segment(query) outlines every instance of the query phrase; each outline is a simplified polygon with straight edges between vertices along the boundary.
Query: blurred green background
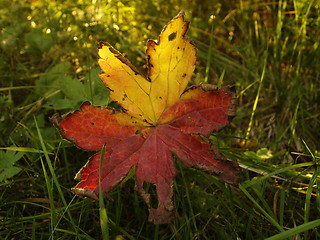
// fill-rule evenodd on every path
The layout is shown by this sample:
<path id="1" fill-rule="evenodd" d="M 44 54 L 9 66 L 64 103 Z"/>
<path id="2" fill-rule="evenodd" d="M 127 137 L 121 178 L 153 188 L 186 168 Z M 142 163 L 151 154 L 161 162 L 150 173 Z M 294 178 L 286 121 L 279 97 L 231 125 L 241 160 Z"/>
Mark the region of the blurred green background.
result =
<path id="1" fill-rule="evenodd" d="M 238 189 L 232 189 L 213 176 L 177 165 L 180 172 L 175 184 L 175 204 L 177 208 L 177 218 L 169 225 L 154 225 L 147 222 L 147 209 L 141 198 L 134 190 L 134 179 L 131 175 L 125 183 L 111 193 L 113 201 L 106 201 L 110 239 L 264 239 L 269 237 L 275 239 L 320 239 L 316 227 L 320 225 L 319 172 L 320 108 L 320 51 L 319 47 L 320 25 L 320 3 L 316 0 L 307 1 L 299 0 L 264 1 L 254 0 L 233 1 L 213 0 L 98 1 L 34 1 L 0 0 L 0 217 L 0 239 L 100 239 L 105 236 L 101 231 L 99 209 L 99 204 L 89 199 L 74 196 L 70 190 L 76 183 L 73 177 L 92 153 L 80 150 L 61 138 L 49 119 L 55 113 L 64 114 L 78 109 L 83 101 L 89 101 L 97 105 L 109 105 L 108 92 L 98 78 L 97 49 L 99 40 L 108 42 L 121 52 L 143 73 L 147 72 L 145 54 L 147 39 L 157 39 L 164 25 L 182 10 L 186 12 L 185 19 L 191 22 L 188 34 L 197 47 L 196 69 L 191 84 L 198 84 L 205 81 L 214 84 L 221 83 L 236 87 L 238 102 L 237 114 L 231 125 L 219 133 L 213 133 L 209 138 L 229 159 L 238 161 L 243 169 L 242 182 Z M 155 193 L 151 185 L 149 191 Z"/>

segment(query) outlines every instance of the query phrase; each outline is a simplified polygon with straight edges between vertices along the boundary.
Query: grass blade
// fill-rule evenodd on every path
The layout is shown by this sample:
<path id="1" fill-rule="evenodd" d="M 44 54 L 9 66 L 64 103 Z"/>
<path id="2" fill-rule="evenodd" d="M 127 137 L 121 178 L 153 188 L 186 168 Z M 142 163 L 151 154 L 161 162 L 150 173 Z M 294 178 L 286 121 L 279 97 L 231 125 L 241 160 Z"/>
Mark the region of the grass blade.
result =
<path id="1" fill-rule="evenodd" d="M 45 179 L 46 185 L 48 192 L 48 196 L 50 204 L 50 208 L 51 220 L 52 224 L 51 225 L 51 236 L 53 236 L 54 230 L 54 226 L 56 226 L 57 221 L 56 216 L 56 212 L 54 202 L 52 187 L 50 183 L 50 180 L 48 175 L 44 164 L 43 161 L 42 157 L 40 155 L 40 159 L 43 170 L 43 172 Z"/>
<path id="2" fill-rule="evenodd" d="M 63 194 L 60 184 L 56 175 L 52 164 L 49 155 L 46 153 L 48 152 L 45 145 L 42 135 L 38 126 L 38 124 L 35 117 L 34 116 L 34 120 L 38 135 L 41 146 L 43 150 L 47 165 L 48 165 L 53 181 L 58 190 L 59 194 L 64 206 L 65 207 L 69 218 L 76 233 L 77 231 L 78 233 L 78 229 L 74 222 L 70 212 L 67 206 L 69 206 L 68 205 Z M 55 227 L 57 227 L 56 225 Z"/>
<path id="3" fill-rule="evenodd" d="M 317 220 L 316 220 L 306 223 L 303 224 L 289 230 L 285 231 L 273 236 L 266 239 L 264 240 L 282 240 L 286 238 L 290 238 L 292 236 L 300 233 L 317 227 L 320 226 L 320 219 L 319 219 Z"/>
<path id="4" fill-rule="evenodd" d="M 309 222 L 311 198 L 314 186 L 320 173 L 320 168 L 318 165 L 317 167 L 312 175 L 312 176 L 309 182 L 307 190 L 305 199 L 304 216 L 304 222 L 305 224 Z M 307 149 L 312 157 L 314 162 L 316 163 L 316 160 L 314 155 L 305 142 L 304 140 L 303 142 L 304 144 Z M 307 239 L 308 239 L 308 231 L 305 231 L 304 234 L 304 238 Z"/>
<path id="5" fill-rule="evenodd" d="M 107 212 L 103 197 L 102 184 L 101 186 L 102 175 L 102 171 L 103 161 L 106 149 L 105 145 L 104 145 L 101 151 L 100 161 L 99 172 L 99 209 L 100 219 L 100 223 L 102 234 L 103 239 L 105 240 L 109 240 L 109 222 L 107 214 Z"/>
<path id="6" fill-rule="evenodd" d="M 251 114 L 249 123 L 246 134 L 246 138 L 244 139 L 248 140 L 249 138 L 249 137 L 253 123 L 253 119 L 257 108 L 257 106 L 259 99 L 260 94 L 262 87 L 262 85 L 264 78 L 267 65 L 267 61 L 268 57 L 267 50 L 265 53 L 264 64 L 262 72 L 260 78 L 259 85 L 255 100 L 253 106 Z"/>
<path id="7" fill-rule="evenodd" d="M 266 212 L 254 198 L 240 183 L 239 188 L 250 200 L 261 212 L 261 213 L 265 215 L 265 216 L 269 221 L 271 223 L 280 231 L 283 232 L 284 230 L 279 224 L 274 217 L 273 217 Z"/>

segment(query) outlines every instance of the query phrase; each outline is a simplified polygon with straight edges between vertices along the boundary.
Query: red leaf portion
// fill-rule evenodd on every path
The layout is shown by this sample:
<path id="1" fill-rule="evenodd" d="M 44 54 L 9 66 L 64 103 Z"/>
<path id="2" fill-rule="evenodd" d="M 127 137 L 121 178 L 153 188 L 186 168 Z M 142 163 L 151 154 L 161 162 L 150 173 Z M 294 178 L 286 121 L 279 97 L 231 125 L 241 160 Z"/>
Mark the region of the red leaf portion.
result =
<path id="1" fill-rule="evenodd" d="M 128 173 L 133 166 L 137 163 L 139 155 L 138 154 L 140 148 L 145 140 L 141 136 L 137 135 L 121 141 L 113 148 L 106 151 L 104 157 L 102 165 L 102 172 L 101 181 L 102 187 L 104 192 L 108 192 L 122 181 Z M 76 176 L 76 180 L 80 181 L 72 190 L 77 194 L 88 196 L 95 199 L 98 199 L 99 189 L 99 173 L 100 161 L 101 153 L 98 153 L 91 157 L 88 161 L 86 165 L 80 170 Z"/>
<path id="2" fill-rule="evenodd" d="M 145 129 L 148 125 L 142 121 L 128 115 L 122 112 L 116 111 L 112 109 L 93 106 L 88 102 L 86 102 L 81 105 L 80 111 L 76 111 L 64 118 L 59 122 L 57 123 L 61 131 L 61 135 L 65 138 L 73 142 L 78 146 L 86 150 L 100 150 L 105 143 L 108 148 L 111 148 L 115 146 L 122 140 L 135 135 L 137 130 Z"/>
<path id="3" fill-rule="evenodd" d="M 175 165 L 171 153 L 175 154 L 186 167 L 193 167 L 217 175 L 223 180 L 235 186 L 239 180 L 239 168 L 237 163 L 228 161 L 218 153 L 217 149 L 202 139 L 199 134 L 207 135 L 212 131 L 216 131 L 228 123 L 228 118 L 234 114 L 234 93 L 226 88 L 220 90 L 208 89 L 208 85 L 203 85 L 199 87 L 193 87 L 182 94 L 181 100 L 165 111 L 160 120 L 159 125 L 151 127 L 146 123 L 123 112 L 110 109 L 93 106 L 86 102 L 82 105 L 80 110 L 68 115 L 61 120 L 56 118 L 53 119 L 60 129 L 63 137 L 73 142 L 79 147 L 89 150 L 99 150 L 106 144 L 106 151 L 103 159 L 101 181 L 103 192 L 108 192 L 123 180 L 131 168 L 135 166 L 136 184 L 138 190 L 149 207 L 149 220 L 157 224 L 168 223 L 174 217 L 173 192 L 173 181 L 176 175 Z M 76 180 L 80 181 L 72 190 L 77 194 L 97 199 L 99 194 L 99 170 L 101 153 L 97 153 L 89 159 L 87 163 L 76 176 Z M 157 190 L 158 208 L 153 210 L 150 201 L 150 196 L 143 188 L 144 181 L 155 184 Z"/>
<path id="4" fill-rule="evenodd" d="M 187 167 L 194 167 L 207 172 L 216 174 L 225 181 L 231 184 L 238 184 L 239 168 L 236 163 L 230 162 L 226 160 L 213 148 L 207 143 L 201 140 L 199 136 L 191 136 L 180 131 L 180 130 L 167 124 L 154 129 L 145 141 L 141 136 L 134 136 L 122 141 L 112 149 L 105 152 L 102 168 L 102 188 L 104 192 L 108 192 L 123 180 L 133 166 L 136 166 L 136 182 L 138 190 L 148 205 L 150 213 L 149 220 L 157 224 L 168 223 L 174 216 L 174 206 L 172 201 L 173 193 L 173 181 L 176 175 L 176 171 L 172 157 L 171 152 L 177 155 L 182 162 Z M 99 178 L 100 152 L 89 159 L 86 165 L 77 174 L 76 179 L 80 181 L 73 190 L 75 193 L 96 199 L 98 199 L 99 190 L 98 188 Z M 145 192 L 143 186 L 144 181 L 156 184 L 159 205 L 157 209 L 152 208 L 150 202 L 150 195 Z"/>
<path id="5" fill-rule="evenodd" d="M 186 134 L 179 129 L 170 125 L 163 125 L 159 130 L 159 138 L 167 145 L 171 152 L 175 154 L 182 162 L 186 167 L 192 167 L 217 175 L 222 179 L 227 182 L 233 185 L 238 184 L 239 180 L 239 168 L 237 164 L 233 162 L 226 160 L 222 155 L 218 153 L 217 149 L 206 142 L 198 135 L 190 135 Z"/>
<path id="6" fill-rule="evenodd" d="M 170 150 L 166 143 L 159 137 L 161 130 L 157 127 L 150 134 L 140 150 L 140 155 L 136 170 L 136 179 L 137 187 L 139 191 L 148 205 L 150 213 L 149 220 L 157 224 L 161 224 L 169 222 L 173 217 L 174 206 L 172 201 L 173 191 L 173 181 L 176 175 L 176 171 Z M 152 209 L 150 203 L 150 195 L 145 193 L 143 186 L 144 181 L 156 184 L 159 205 L 157 209 Z"/>
<path id="7" fill-rule="evenodd" d="M 160 119 L 160 123 L 166 123 L 171 122 L 170 125 L 179 128 L 182 132 L 188 133 L 208 135 L 211 131 L 217 131 L 226 125 L 229 121 L 228 117 L 235 115 L 234 102 L 235 100 L 234 93 L 227 88 L 224 88 L 220 90 L 214 90 L 204 91 L 202 86 L 190 88 L 181 97 L 181 101 L 166 110 Z"/>

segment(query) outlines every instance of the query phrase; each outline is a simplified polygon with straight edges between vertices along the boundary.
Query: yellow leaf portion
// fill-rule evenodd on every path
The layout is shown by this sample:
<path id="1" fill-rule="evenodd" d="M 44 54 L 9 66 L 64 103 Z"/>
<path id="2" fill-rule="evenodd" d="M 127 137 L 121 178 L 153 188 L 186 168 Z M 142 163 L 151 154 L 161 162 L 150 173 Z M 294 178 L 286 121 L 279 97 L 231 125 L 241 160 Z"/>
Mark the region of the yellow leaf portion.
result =
<path id="1" fill-rule="evenodd" d="M 188 29 L 189 22 L 184 21 L 184 13 L 180 12 L 176 17 L 167 24 L 159 36 L 158 43 L 150 39 L 147 44 L 148 48 L 146 52 L 148 57 L 149 69 L 148 77 L 151 81 L 150 97 L 155 113 L 156 119 L 158 120 L 164 110 L 177 102 L 185 89 L 191 77 L 195 67 L 194 65 L 196 58 L 196 48 L 185 35 Z"/>
<path id="2" fill-rule="evenodd" d="M 149 96 L 150 88 L 150 82 L 138 72 L 126 58 L 125 58 L 117 51 L 109 45 L 101 42 L 99 52 L 100 58 L 98 62 L 103 72 L 99 75 L 105 86 L 110 89 L 110 98 L 113 100 L 118 102 L 121 106 L 127 110 L 130 115 L 142 120 L 146 120 L 151 123 L 155 123 L 156 121 Z"/>
<path id="3" fill-rule="evenodd" d="M 184 21 L 184 13 L 180 12 L 175 18 L 168 23 L 159 36 L 158 42 L 151 40 L 148 41 L 147 46 L 148 68 L 149 66 L 148 80 L 139 73 L 126 58 L 108 44 L 102 43 L 100 45 L 99 54 L 100 58 L 98 62 L 103 72 L 99 76 L 106 86 L 111 90 L 110 95 L 111 99 L 118 102 L 122 107 L 126 109 L 128 114 L 142 120 L 144 120 L 154 125 L 156 125 L 165 109 L 173 105 L 179 100 L 189 81 L 194 70 L 194 65 L 196 58 L 196 48 L 185 35 L 188 29 L 189 22 Z"/>

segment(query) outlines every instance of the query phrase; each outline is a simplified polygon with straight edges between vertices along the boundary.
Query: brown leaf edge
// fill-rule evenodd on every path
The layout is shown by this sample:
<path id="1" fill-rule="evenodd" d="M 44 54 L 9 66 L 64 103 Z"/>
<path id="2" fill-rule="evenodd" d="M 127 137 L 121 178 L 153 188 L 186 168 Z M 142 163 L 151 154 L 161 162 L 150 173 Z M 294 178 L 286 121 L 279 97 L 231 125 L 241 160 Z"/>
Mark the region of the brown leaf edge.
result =
<path id="1" fill-rule="evenodd" d="M 207 91 L 217 91 L 221 90 L 228 94 L 231 98 L 231 102 L 227 113 L 228 114 L 229 122 L 229 124 L 236 115 L 236 109 L 237 103 L 236 90 L 234 86 L 232 87 L 223 87 L 220 89 L 218 89 L 217 85 L 215 85 L 207 83 L 201 83 L 200 86 L 202 90 Z"/>
<path id="2" fill-rule="evenodd" d="M 136 75 L 140 75 L 148 81 L 139 71 L 132 63 L 110 44 L 108 42 L 104 42 L 100 41 L 99 44 L 98 49 L 102 49 L 104 45 L 105 46 L 108 47 L 110 52 L 118 59 L 124 64 L 128 66 L 134 73 Z M 106 87 L 112 91 L 111 89 L 106 86 Z"/>
<path id="3" fill-rule="evenodd" d="M 220 153 L 216 147 L 211 144 L 211 149 L 214 153 L 214 155 L 218 157 L 216 158 L 224 162 L 227 162 L 237 175 L 233 177 L 234 176 L 229 176 L 224 174 L 212 172 L 212 170 L 206 168 L 202 168 L 202 166 L 197 166 L 197 168 L 210 174 L 214 174 L 216 175 L 222 180 L 231 185 L 235 188 L 240 182 L 240 176 L 241 168 L 236 160 L 228 160 L 225 156 Z M 200 86 L 202 90 L 207 91 L 214 91 L 221 90 L 228 94 L 231 98 L 231 102 L 229 106 L 227 114 L 229 123 L 230 124 L 232 120 L 236 115 L 237 101 L 236 93 L 236 89 L 234 86 L 230 87 L 223 87 L 220 89 L 218 89 L 217 85 L 210 84 L 206 83 L 201 83 Z"/>
<path id="4" fill-rule="evenodd" d="M 175 217 L 175 207 L 173 201 L 174 192 L 173 191 L 173 181 L 170 186 L 170 193 L 169 193 L 167 201 L 162 205 L 158 206 L 156 209 L 151 206 L 151 199 L 150 201 L 151 196 L 148 192 L 147 194 L 143 188 L 144 187 L 139 187 L 137 183 L 134 190 L 138 191 L 140 195 L 143 199 L 146 204 L 147 204 L 149 213 L 148 220 L 148 221 L 153 223 L 156 224 L 169 224 Z"/>
<path id="5" fill-rule="evenodd" d="M 50 121 L 55 127 L 59 132 L 63 139 L 65 139 L 71 142 L 76 146 L 76 139 L 69 137 L 67 137 L 64 133 L 63 129 L 60 128 L 59 125 L 62 119 L 66 118 L 66 117 L 79 111 L 80 110 L 75 110 L 74 112 L 68 113 L 61 117 L 59 114 L 60 113 L 54 113 L 54 115 L 48 119 L 50 120 Z M 82 189 L 71 188 L 71 190 L 75 193 L 73 194 L 84 196 L 98 201 L 99 199 L 96 193 L 93 191 Z M 88 165 L 91 158 L 89 158 L 89 159 L 85 165 L 80 169 L 74 178 L 74 179 L 79 181 L 80 179 L 82 170 Z M 83 148 L 77 147 L 81 149 Z"/>
<path id="6" fill-rule="evenodd" d="M 224 174 L 224 172 L 220 172 L 210 167 L 200 164 L 193 166 L 193 168 L 206 172 L 209 174 L 215 175 L 225 182 L 235 187 L 240 183 L 240 176 L 241 168 L 236 160 L 228 160 L 224 155 L 219 152 L 217 147 L 216 147 L 209 141 L 205 138 L 202 138 L 202 141 L 207 141 L 210 145 L 211 150 L 216 158 L 218 160 L 228 165 L 229 165 L 230 172 L 233 172 L 237 175 L 229 176 L 228 174 Z M 206 83 L 200 83 L 199 85 L 195 85 L 188 88 L 183 92 L 186 92 L 194 88 L 200 88 L 204 91 L 222 91 L 226 93 L 231 99 L 227 114 L 228 116 L 228 123 L 230 124 L 232 120 L 236 115 L 236 108 L 237 104 L 236 89 L 234 86 L 230 87 L 223 87 L 219 89 L 217 85 Z"/>

